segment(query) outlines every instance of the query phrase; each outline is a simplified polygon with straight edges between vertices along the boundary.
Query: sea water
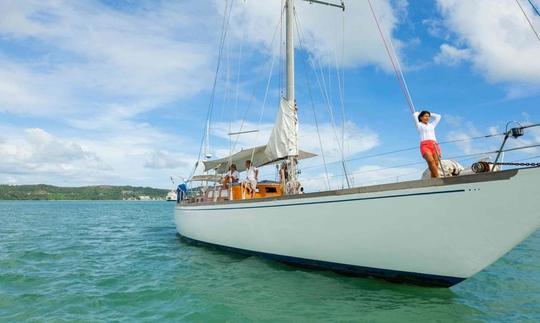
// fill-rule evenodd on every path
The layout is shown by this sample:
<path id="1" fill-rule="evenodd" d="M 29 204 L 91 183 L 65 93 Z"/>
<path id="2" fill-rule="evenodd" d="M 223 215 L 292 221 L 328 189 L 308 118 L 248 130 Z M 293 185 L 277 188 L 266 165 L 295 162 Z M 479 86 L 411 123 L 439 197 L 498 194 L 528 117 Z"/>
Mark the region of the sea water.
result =
<path id="1" fill-rule="evenodd" d="M 318 322 L 457 322 L 483 321 L 496 322 L 540 322 L 540 230 L 535 233 L 506 256 L 474 277 L 450 289 L 393 284 L 381 280 L 345 277 L 331 272 L 300 269 L 275 262 L 187 244 L 176 237 L 174 223 L 174 203 L 160 202 L 86 201 L 53 201 L 20 202 L 0 201 L 0 322 L 36 321 L 130 321 L 245 322 L 249 321 Z"/>

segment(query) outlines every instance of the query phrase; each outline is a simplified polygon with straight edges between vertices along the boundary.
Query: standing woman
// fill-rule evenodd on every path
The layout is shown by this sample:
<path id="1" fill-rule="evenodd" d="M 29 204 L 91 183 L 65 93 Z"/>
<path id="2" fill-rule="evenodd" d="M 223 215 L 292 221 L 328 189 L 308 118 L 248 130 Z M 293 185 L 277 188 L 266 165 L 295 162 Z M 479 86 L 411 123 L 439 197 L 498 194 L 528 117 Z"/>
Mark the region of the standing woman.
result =
<path id="1" fill-rule="evenodd" d="M 423 111 L 419 112 L 415 112 L 414 115 L 417 120 L 417 128 L 420 135 L 420 149 L 422 157 L 426 160 L 431 173 L 431 177 L 435 178 L 439 177 L 439 168 L 438 166 L 441 155 L 441 150 L 436 140 L 435 132 L 435 128 L 441 119 L 440 114 L 431 113 L 428 111 Z M 430 122 L 431 117 L 434 119 Z"/>
<path id="2" fill-rule="evenodd" d="M 287 162 L 284 161 L 281 165 L 279 172 L 280 183 L 284 192 L 285 192 L 288 179 L 288 171 Z"/>

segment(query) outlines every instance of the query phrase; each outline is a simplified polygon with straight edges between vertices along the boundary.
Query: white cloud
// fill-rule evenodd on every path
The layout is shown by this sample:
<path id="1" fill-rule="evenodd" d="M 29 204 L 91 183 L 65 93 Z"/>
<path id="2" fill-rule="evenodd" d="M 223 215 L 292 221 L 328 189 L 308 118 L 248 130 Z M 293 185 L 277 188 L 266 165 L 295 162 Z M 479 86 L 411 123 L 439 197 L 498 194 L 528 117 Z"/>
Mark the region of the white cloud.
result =
<path id="1" fill-rule="evenodd" d="M 137 116 L 161 108 L 168 103 L 190 98 L 210 87 L 217 54 L 216 46 L 221 20 L 215 9 L 223 10 L 223 1 L 215 0 L 215 6 L 201 6 L 198 1 L 170 2 L 142 2 L 123 11 L 97 1 L 77 2 L 61 0 L 31 1 L 0 1 L 0 40 L 7 50 L 0 52 L 0 112 L 12 117 L 38 121 L 42 129 L 10 129 L 0 143 L 2 158 L 0 168 L 11 171 L 0 177 L 0 181 L 26 183 L 40 181 L 59 184 L 66 183 L 73 185 L 111 183 L 152 184 L 158 186 L 171 175 L 188 175 L 198 148 L 188 134 L 179 138 L 153 124 L 137 121 Z M 347 67 L 373 64 L 387 70 L 390 66 L 366 2 L 350 1 L 345 16 L 345 52 L 344 63 Z M 341 10 L 297 1 L 297 9 L 307 49 L 311 55 L 326 64 L 340 64 L 341 30 Z M 279 1 L 237 1 L 233 11 L 231 31 L 235 42 L 246 41 L 254 51 L 269 45 L 271 34 L 279 19 Z M 370 149 L 378 144 L 378 136 L 369 129 L 349 123 L 346 128 L 346 154 L 350 155 Z M 386 30 L 393 35 L 399 23 L 398 18 L 407 15 L 408 2 L 404 0 L 384 0 L 373 2 Z M 321 130 L 327 161 L 335 161 L 341 158 L 332 126 L 322 123 Z M 300 130 L 300 142 L 303 149 L 321 153 L 314 125 L 302 124 Z M 266 123 L 256 137 L 242 136 L 238 148 L 266 142 L 272 125 Z M 228 153 L 228 146 L 222 139 L 229 137 L 221 133 L 222 141 L 215 146 L 217 155 Z M 259 72 L 261 65 L 248 63 L 245 67 Z M 401 47 L 400 41 L 394 39 L 397 49 Z M 48 120 L 54 120 L 50 127 L 44 125 Z M 252 129 L 255 125 L 251 124 L 244 129 Z"/>
<path id="2" fill-rule="evenodd" d="M 471 138 L 484 136 L 486 133 L 493 134 L 498 134 L 497 127 L 492 126 L 487 128 L 487 130 L 479 130 L 477 126 L 471 121 L 467 121 L 463 118 L 458 116 L 447 116 L 446 119 L 453 127 L 453 129 L 447 133 L 446 140 L 451 141 L 457 141 L 451 145 L 454 145 L 458 150 L 458 155 L 464 155 L 477 154 L 494 151 L 497 149 L 502 137 L 493 137 L 482 139 L 469 140 Z M 466 157 L 461 161 L 470 160 L 471 157 Z M 443 151 L 443 156 L 448 157 L 448 154 Z M 473 156 L 472 159 L 477 158 Z"/>
<path id="3" fill-rule="evenodd" d="M 419 168 L 404 167 L 396 168 L 385 168 L 384 166 L 376 165 L 365 165 L 358 168 L 352 172 L 352 176 L 355 185 L 363 186 L 396 182 L 407 180 L 419 179 L 421 174 L 425 167 L 420 166 Z"/>
<path id="4" fill-rule="evenodd" d="M 440 19 L 423 19 L 422 24 L 426 26 L 429 34 L 434 37 L 439 38 L 446 40 L 448 40 L 450 37 L 449 33 L 444 24 Z"/>
<path id="5" fill-rule="evenodd" d="M 206 29 L 204 33 L 199 33 L 197 40 L 186 37 L 179 38 L 178 33 L 189 33 L 209 23 L 196 15 L 190 15 L 184 4 L 156 4 L 153 10 L 136 10 L 125 13 L 95 2 L 78 3 L 66 1 L 9 1 L 0 3 L 1 18 L 0 23 L 0 36 L 7 40 L 24 41 L 28 46 L 30 56 L 16 57 L 0 56 L 0 111 L 42 116 L 69 115 L 81 116 L 101 114 L 107 114 L 107 107 L 115 103 L 136 106 L 130 111 L 131 115 L 157 108 L 162 103 L 196 94 L 210 84 L 214 53 L 203 41 L 213 36 L 212 29 Z M 140 100 L 152 103 L 140 105 Z"/>
<path id="6" fill-rule="evenodd" d="M 29 145 L 25 148 L 19 147 L 19 154 L 18 155 L 34 163 L 61 163 L 73 161 L 83 161 L 91 163 L 95 163 L 96 166 L 100 166 L 100 159 L 93 153 L 85 150 L 78 144 L 74 142 L 68 142 L 57 139 L 42 129 L 38 128 L 25 129 L 26 141 Z"/>
<path id="7" fill-rule="evenodd" d="M 305 48 L 312 56 L 326 65 L 342 65 L 350 67 L 372 64 L 390 70 L 391 66 L 378 31 L 368 5 L 368 1 L 347 1 L 345 13 L 340 9 L 296 0 L 295 6 Z M 280 1 L 244 1 L 233 8 L 231 21 L 233 34 L 239 39 L 245 39 L 260 46 L 264 46 L 269 50 L 274 30 L 280 19 Z M 395 1 L 383 0 L 372 2 L 382 25 L 388 34 L 392 35 L 400 22 L 398 17 L 403 18 L 407 13 L 408 2 L 404 0 Z M 392 38 L 397 50 L 402 46 L 398 39 Z M 223 0 L 216 0 L 217 8 L 223 8 Z M 342 59 L 342 44 L 344 44 L 344 54 Z M 279 43 L 279 36 L 274 46 Z M 296 48 L 300 46 L 297 39 Z"/>
<path id="8" fill-rule="evenodd" d="M 39 128 L 24 129 L 24 133 L 21 137 L 11 136 L 0 144 L 0 153 L 3 157 L 0 161 L 0 168 L 4 174 L 11 175 L 11 177 L 29 174 L 30 173 L 37 175 L 54 175 L 63 177 L 76 176 L 84 177 L 90 174 L 105 173 L 111 170 L 111 167 L 102 161 L 95 152 L 84 148 L 77 142 L 62 140 Z"/>
<path id="9" fill-rule="evenodd" d="M 1 143 L 0 182 L 34 183 L 39 182 L 74 185 L 101 184 L 119 184 L 167 186 L 169 175 L 187 175 L 190 170 L 186 163 L 192 163 L 195 148 L 187 144 L 189 138 L 177 136 L 148 123 L 135 120 L 142 114 L 191 97 L 210 87 L 215 61 L 215 38 L 219 31 L 213 7 L 201 6 L 197 1 L 171 2 L 142 2 L 121 11 L 97 1 L 78 2 L 68 1 L 1 1 L 0 8 L 2 15 L 0 22 L 0 111 L 9 117 L 0 122 L 0 128 L 8 128 Z M 43 129 L 25 130 L 8 125 L 13 114 L 27 124 L 37 121 Z M 53 119 L 51 126 L 44 126 Z"/>
<path id="10" fill-rule="evenodd" d="M 361 127 L 351 122 L 345 123 L 344 142 L 344 150 L 346 158 L 371 149 L 379 145 L 379 135 L 368 127 Z M 341 128 L 334 129 L 331 124 L 325 123 L 319 125 L 319 131 L 321 138 L 323 149 L 328 162 L 332 162 L 341 159 L 341 152 L 339 148 L 341 143 Z M 321 149 L 317 133 L 317 129 L 314 125 L 306 124 L 300 126 L 300 133 L 299 137 L 300 145 L 309 151 L 319 153 Z"/>
<path id="11" fill-rule="evenodd" d="M 89 138 L 81 137 L 68 138 L 65 134 L 60 137 L 40 128 L 18 129 L 0 126 L 0 131 L 6 134 L 0 141 L 0 183 L 5 182 L 21 184 L 42 183 L 61 185 L 95 185 L 99 184 L 134 185 L 151 185 L 157 187 L 167 187 L 170 183 L 169 176 L 188 176 L 194 163 L 194 151 L 181 139 L 143 124 L 119 123 L 119 131 L 105 131 Z"/>
<path id="12" fill-rule="evenodd" d="M 501 133 L 500 129 L 498 129 L 500 128 L 496 126 L 492 126 L 488 128 L 488 134 L 493 135 L 495 135 Z"/>
<path id="13" fill-rule="evenodd" d="M 469 60 L 472 57 L 470 49 L 460 49 L 448 44 L 442 44 L 440 47 L 440 51 L 434 58 L 435 63 L 453 66 L 460 64 L 463 61 Z"/>
<path id="14" fill-rule="evenodd" d="M 425 168 L 421 166 L 417 168 L 409 167 L 388 168 L 380 165 L 364 165 L 348 171 L 349 179 L 351 187 L 365 186 L 419 179 Z M 310 172 L 302 175 L 300 179 L 307 192 L 327 190 L 328 186 L 325 173 L 323 172 Z M 328 176 L 331 189 L 347 188 L 347 184 L 342 172 L 335 172 L 329 171 Z"/>
<path id="15" fill-rule="evenodd" d="M 341 175 L 338 175 L 331 172 L 328 173 L 328 181 L 324 172 L 312 172 L 300 175 L 299 180 L 304 188 L 306 192 L 312 192 L 325 191 L 331 189 L 341 188 L 342 179 Z"/>
<path id="16" fill-rule="evenodd" d="M 144 163 L 144 167 L 148 168 L 161 169 L 174 169 L 180 167 L 184 167 L 188 166 L 186 162 L 181 158 L 183 157 L 179 154 L 175 154 L 165 151 L 158 151 L 156 150 L 149 153 L 147 158 Z"/>
<path id="17" fill-rule="evenodd" d="M 465 154 L 472 154 L 476 153 L 485 152 L 485 148 L 481 148 L 473 145 L 473 141 L 472 143 L 468 138 L 480 135 L 479 131 L 475 128 L 469 128 L 467 132 L 461 129 L 449 132 L 447 137 L 449 141 L 459 141 L 454 144 L 460 149 L 460 151 Z"/>
<path id="18" fill-rule="evenodd" d="M 536 38 L 521 11 L 514 1 L 500 0 L 438 0 L 437 2 L 446 26 L 457 36 L 456 46 L 468 51 L 465 56 L 471 60 L 476 70 L 480 71 L 490 82 L 508 82 L 520 85 L 532 85 L 536 88 L 540 87 L 540 47 Z M 524 6 L 530 18 L 536 26 L 540 27 L 540 18 L 534 14 L 529 6 Z"/>

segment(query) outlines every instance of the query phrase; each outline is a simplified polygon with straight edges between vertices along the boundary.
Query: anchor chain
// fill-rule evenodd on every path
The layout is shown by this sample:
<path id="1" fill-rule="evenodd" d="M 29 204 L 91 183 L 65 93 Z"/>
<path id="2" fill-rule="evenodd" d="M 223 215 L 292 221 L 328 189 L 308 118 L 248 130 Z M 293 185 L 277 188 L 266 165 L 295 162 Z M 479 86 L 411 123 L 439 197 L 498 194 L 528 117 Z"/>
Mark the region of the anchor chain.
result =
<path id="1" fill-rule="evenodd" d="M 495 163 L 491 162 L 486 162 L 491 165 L 511 166 L 521 166 L 536 167 L 540 167 L 540 163 L 528 163 L 510 162 L 499 162 Z"/>

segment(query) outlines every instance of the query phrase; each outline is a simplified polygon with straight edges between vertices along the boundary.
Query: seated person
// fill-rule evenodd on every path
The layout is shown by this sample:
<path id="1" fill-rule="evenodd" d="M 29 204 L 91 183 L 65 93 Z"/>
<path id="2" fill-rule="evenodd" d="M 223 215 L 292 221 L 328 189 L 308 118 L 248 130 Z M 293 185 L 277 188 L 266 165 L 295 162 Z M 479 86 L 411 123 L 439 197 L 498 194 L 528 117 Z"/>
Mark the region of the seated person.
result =
<path id="1" fill-rule="evenodd" d="M 239 180 L 239 172 L 238 172 L 235 164 L 231 164 L 231 167 L 230 165 L 229 170 L 225 175 L 222 181 L 222 184 L 224 189 L 228 189 L 229 187 L 229 183 L 237 183 Z"/>
<path id="2" fill-rule="evenodd" d="M 244 199 L 245 197 L 245 192 L 246 192 L 250 193 L 250 197 L 253 198 L 256 191 L 258 176 L 258 169 L 251 164 L 253 163 L 249 160 L 248 159 L 245 163 L 246 171 L 246 178 L 242 183 L 242 195 Z"/>

